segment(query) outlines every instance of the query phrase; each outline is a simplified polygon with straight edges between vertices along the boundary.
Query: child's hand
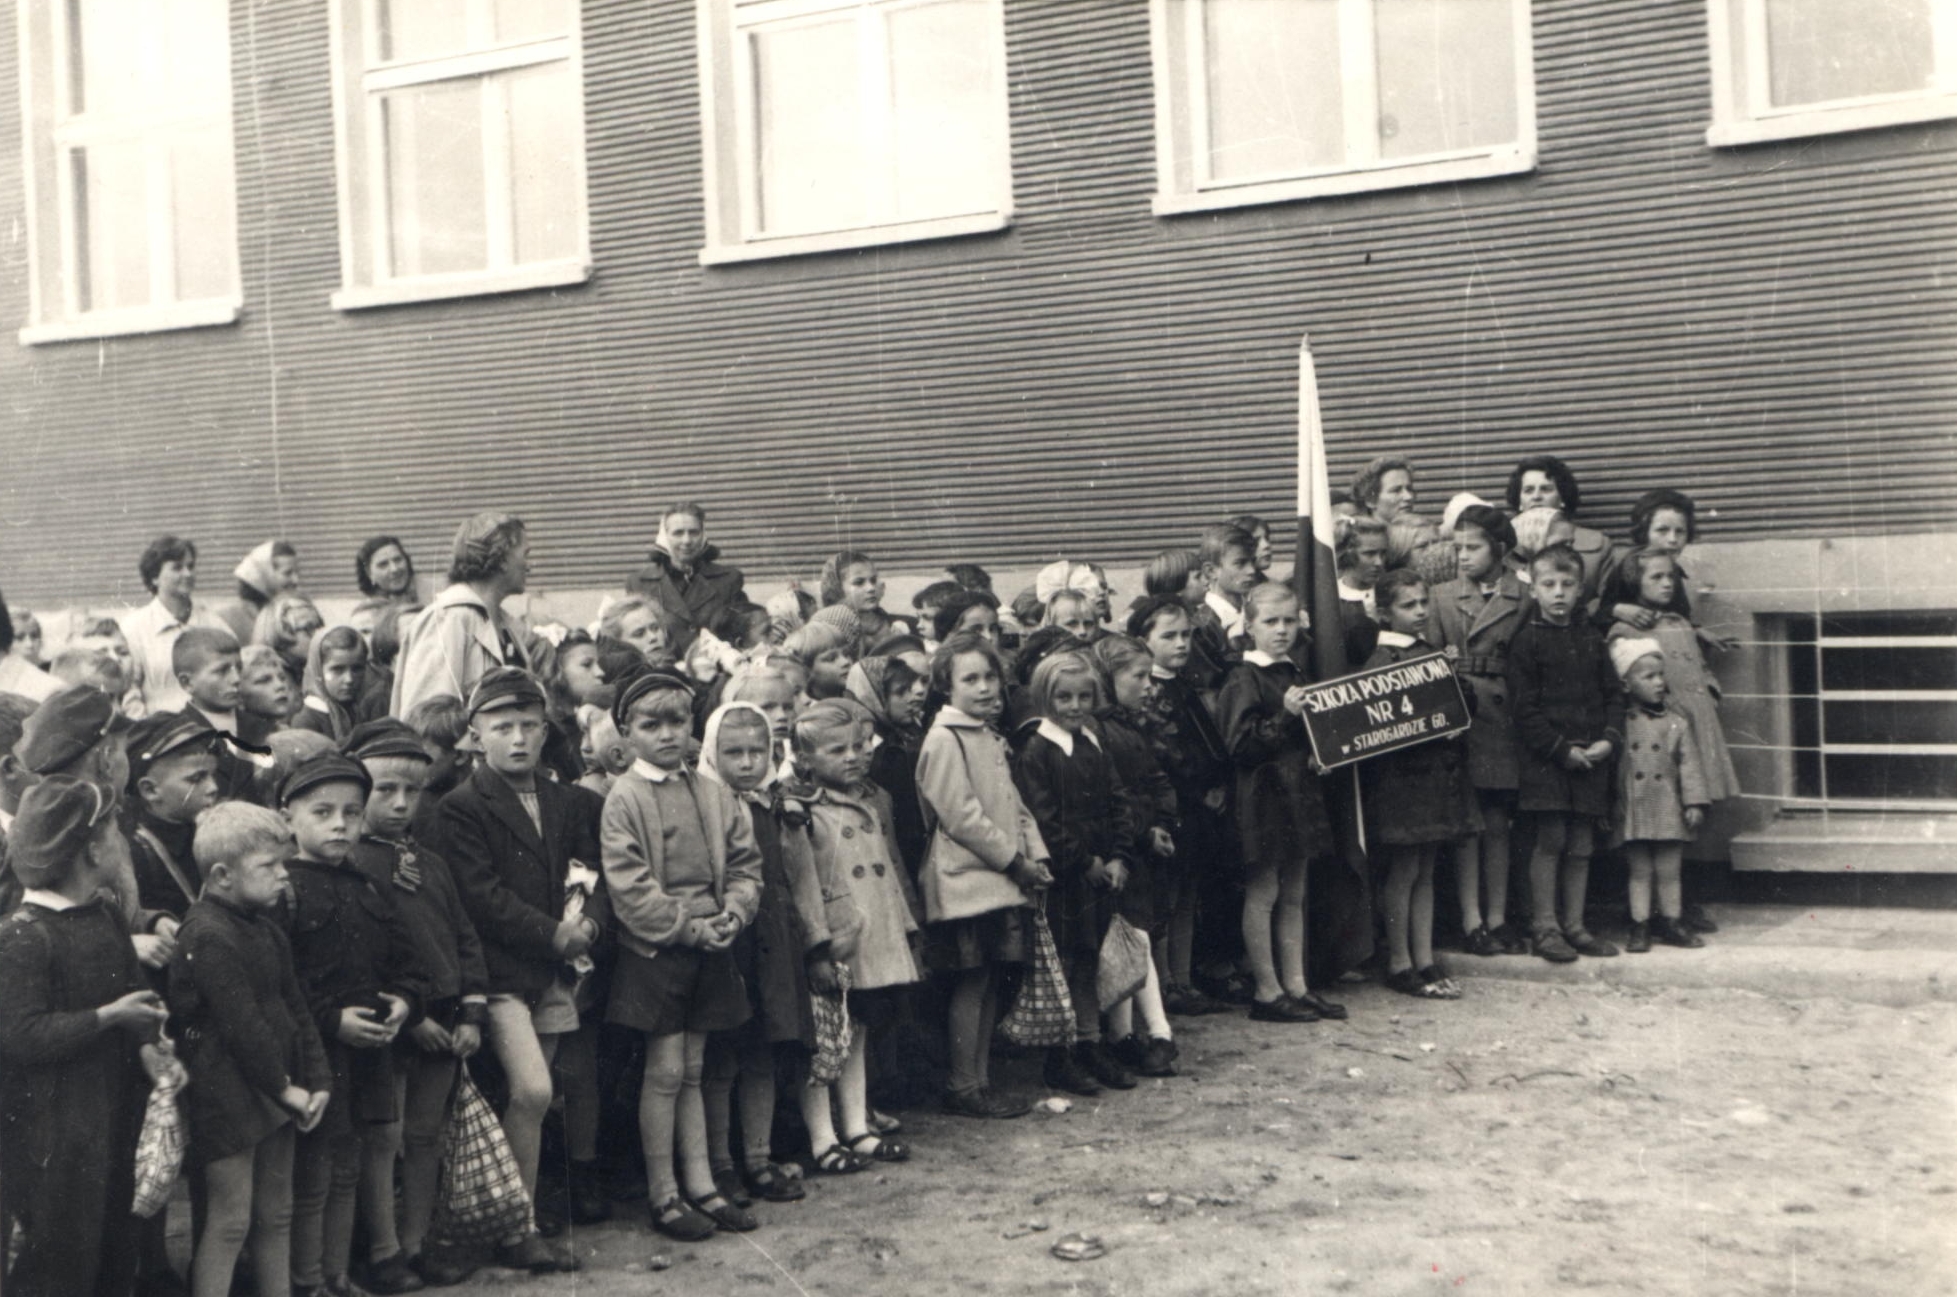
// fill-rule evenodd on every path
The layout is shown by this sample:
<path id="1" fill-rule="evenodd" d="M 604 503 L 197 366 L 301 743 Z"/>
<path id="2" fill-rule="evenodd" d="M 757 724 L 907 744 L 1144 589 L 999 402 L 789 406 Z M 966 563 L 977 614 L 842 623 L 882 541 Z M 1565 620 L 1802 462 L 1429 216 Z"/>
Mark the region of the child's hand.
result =
<path id="1" fill-rule="evenodd" d="M 1740 647 L 1739 637 L 1718 634 L 1699 627 L 1696 632 L 1700 643 L 1716 652 L 1723 653 L 1734 651 Z"/>
<path id="2" fill-rule="evenodd" d="M 183 1066 L 176 1056 L 174 1043 L 163 1037 L 156 1042 L 140 1046 L 139 1054 L 144 1070 L 153 1084 L 162 1084 L 169 1080 L 180 1085 L 186 1079 Z"/>
<path id="3" fill-rule="evenodd" d="M 1442 650 L 1444 657 L 1451 662 L 1458 660 L 1460 654 L 1458 645 L 1452 644 L 1447 644 Z"/>
<path id="4" fill-rule="evenodd" d="M 409 1016 L 410 1007 L 407 1001 L 402 997 L 387 993 L 382 993 L 380 998 L 388 1005 L 389 1011 L 383 1025 L 389 1028 L 390 1032 L 398 1034 L 399 1029 Z"/>
<path id="5" fill-rule="evenodd" d="M 704 921 L 702 925 L 702 939 L 700 949 L 712 952 L 723 951 L 730 947 L 739 931 L 739 922 L 731 915 L 724 914 L 711 920 Z"/>
<path id="6" fill-rule="evenodd" d="M 1204 794 L 1203 805 L 1212 812 L 1221 812 L 1225 808 L 1227 797 L 1226 790 L 1220 786 L 1210 790 Z"/>
<path id="7" fill-rule="evenodd" d="M 1308 690 L 1303 686 L 1292 686 L 1285 691 L 1282 704 L 1284 710 L 1295 716 L 1302 716 L 1304 709 L 1304 700 Z"/>
<path id="8" fill-rule="evenodd" d="M 1601 740 L 1589 745 L 1583 750 L 1594 766 L 1599 766 L 1610 760 L 1614 750 L 1613 745 L 1607 740 Z"/>
<path id="9" fill-rule="evenodd" d="M 1658 619 L 1658 611 L 1636 604 L 1619 603 L 1612 606 L 1612 615 L 1618 621 L 1625 622 L 1640 630 L 1647 630 L 1655 626 Z"/>
<path id="10" fill-rule="evenodd" d="M 589 925 L 580 918 L 562 920 L 557 926 L 552 939 L 553 953 L 566 960 L 576 959 L 588 953 L 593 943 Z"/>
<path id="11" fill-rule="evenodd" d="M 481 1049 L 481 1030 L 474 1024 L 465 1022 L 459 1025 L 450 1035 L 452 1053 L 459 1060 L 467 1060 Z"/>
<path id="12" fill-rule="evenodd" d="M 449 1054 L 454 1052 L 454 1040 L 450 1033 L 432 1018 L 425 1018 L 409 1030 L 410 1038 L 418 1048 L 429 1054 Z"/>
<path id="13" fill-rule="evenodd" d="M 1585 749 L 1570 746 L 1564 753 L 1562 761 L 1565 768 L 1572 771 L 1591 770 L 1593 765 Z"/>
<path id="14" fill-rule="evenodd" d="M 278 1103 L 297 1119 L 303 1119 L 307 1113 L 312 1095 L 302 1087 L 289 1083 L 281 1092 L 278 1098 Z"/>
<path id="15" fill-rule="evenodd" d="M 1108 878 L 1107 888 L 1112 892 L 1118 893 L 1124 889 L 1130 875 L 1128 865 L 1123 860 L 1113 859 L 1106 862 L 1105 867 Z"/>
<path id="16" fill-rule="evenodd" d="M 817 993 L 825 995 L 833 995 L 837 993 L 839 985 L 834 962 L 825 958 L 810 959 L 807 964 L 807 972 L 811 989 Z"/>
<path id="17" fill-rule="evenodd" d="M 1684 809 L 1683 819 L 1687 828 L 1696 831 L 1703 823 L 1705 816 L 1704 807 L 1692 806 Z"/>
<path id="18" fill-rule="evenodd" d="M 175 918 L 166 914 L 158 917 L 151 927 L 151 932 L 156 935 L 174 940 L 180 929 L 180 922 Z"/>
<path id="19" fill-rule="evenodd" d="M 1085 871 L 1086 879 L 1095 887 L 1104 890 L 1111 886 L 1111 874 L 1109 862 L 1098 856 L 1093 858 Z"/>
<path id="20" fill-rule="evenodd" d="M 310 1094 L 306 1103 L 304 1112 L 295 1125 L 300 1134 L 309 1133 L 319 1125 L 330 1101 L 330 1091 L 318 1091 Z"/>
<path id="21" fill-rule="evenodd" d="M 176 944 L 173 937 L 159 934 L 134 934 L 131 939 L 138 961 L 147 968 L 160 969 L 167 967 L 175 954 Z"/>
<path id="22" fill-rule="evenodd" d="M 1172 835 L 1165 829 L 1159 826 L 1150 828 L 1149 837 L 1151 851 L 1159 858 L 1168 859 L 1175 855 L 1175 845 Z"/>
<path id="23" fill-rule="evenodd" d="M 348 1006 L 341 1009 L 336 1034 L 341 1042 L 355 1048 L 378 1048 L 389 1044 L 395 1035 L 393 1030 L 367 1016 L 372 1010 L 358 1006 Z"/>
<path id="24" fill-rule="evenodd" d="M 159 995 L 155 991 L 143 990 L 131 992 L 97 1009 L 97 1020 L 104 1029 L 124 1029 L 143 1036 L 151 1035 L 167 1019 L 167 1011 Z"/>

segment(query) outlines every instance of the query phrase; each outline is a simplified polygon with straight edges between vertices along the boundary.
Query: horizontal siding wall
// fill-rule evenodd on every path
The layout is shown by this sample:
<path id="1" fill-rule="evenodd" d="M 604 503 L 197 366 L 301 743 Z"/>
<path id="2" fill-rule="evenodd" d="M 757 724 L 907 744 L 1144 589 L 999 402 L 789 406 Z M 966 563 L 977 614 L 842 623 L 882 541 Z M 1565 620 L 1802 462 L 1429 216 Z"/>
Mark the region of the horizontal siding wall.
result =
<path id="1" fill-rule="evenodd" d="M 912 572 L 963 559 L 1020 568 L 1066 554 L 1125 566 L 1227 514 L 1291 512 L 1297 338 L 1312 336 L 1335 474 L 1388 450 L 1414 458 L 1429 511 L 1457 488 L 1495 494 L 1518 454 L 1560 451 L 1584 481 L 1584 517 L 1614 532 L 1639 490 L 1676 484 L 1698 495 L 1718 539 L 1933 530 L 1957 523 L 1957 129 L 1944 123 L 1732 150 L 1709 150 L 1704 6 L 1631 0 L 1535 5 L 1540 168 L 1528 176 L 1170 218 L 1150 215 L 1155 173 L 1147 8 L 1140 0 L 1007 0 L 1016 223 L 1000 235 L 704 270 L 693 5 L 677 0 L 586 3 L 584 34 L 593 280 L 577 288 L 341 314 L 327 304 L 339 278 L 325 6 L 306 0 L 238 0 L 233 24 L 244 316 L 234 327 L 27 348 L 0 341 L 0 587 L 14 603 L 137 597 L 134 557 L 151 534 L 174 529 L 202 542 L 211 593 L 236 555 L 273 533 L 301 546 L 308 586 L 342 593 L 363 536 L 395 531 L 435 570 L 457 518 L 474 508 L 512 508 L 533 522 L 539 586 L 602 587 L 629 570 L 670 497 L 702 499 L 727 555 L 763 580 L 806 574 L 844 543 Z M 0 30 L 0 232 L 20 230 L 19 114 L 11 29 Z M 26 319 L 25 245 L 0 236 L 0 323 Z"/>

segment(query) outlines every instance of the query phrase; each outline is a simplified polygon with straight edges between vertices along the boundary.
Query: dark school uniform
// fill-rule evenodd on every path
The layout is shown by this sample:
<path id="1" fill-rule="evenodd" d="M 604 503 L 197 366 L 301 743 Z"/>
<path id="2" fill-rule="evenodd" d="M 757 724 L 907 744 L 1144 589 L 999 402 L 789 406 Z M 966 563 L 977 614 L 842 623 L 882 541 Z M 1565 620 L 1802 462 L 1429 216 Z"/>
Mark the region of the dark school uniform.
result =
<path id="1" fill-rule="evenodd" d="M 1114 896 L 1091 882 L 1086 874 L 1094 857 L 1133 864 L 1132 843 L 1135 837 L 1127 806 L 1116 792 L 1114 766 L 1092 730 L 1071 734 L 1043 718 L 1020 751 L 1014 774 L 1024 804 L 1034 818 L 1050 854 L 1054 882 L 1046 897 L 1046 913 L 1056 947 L 1062 954 L 1097 954 L 1115 911 Z"/>
<path id="2" fill-rule="evenodd" d="M 183 1101 L 190 1132 L 189 1160 L 199 1166 L 249 1150 L 293 1118 L 277 1100 L 288 1084 L 313 1092 L 329 1089 L 333 1078 L 320 1032 L 298 980 L 287 935 L 268 915 L 252 912 L 219 898 L 205 897 L 192 906 L 178 934 L 178 951 L 170 969 L 169 1004 L 190 1079 Z"/>
<path id="3" fill-rule="evenodd" d="M 1607 738 L 1622 751 L 1625 702 L 1620 682 L 1610 662 L 1603 635 L 1591 623 L 1575 618 L 1561 627 L 1532 615 L 1511 640 L 1508 658 L 1508 681 L 1517 733 L 1519 808 L 1524 811 L 1580 815 L 1602 820 L 1611 813 L 1614 785 L 1611 760 L 1589 770 L 1565 768 L 1562 757 L 1570 751 Z"/>
<path id="4" fill-rule="evenodd" d="M 917 787 L 916 769 L 923 731 L 917 727 L 901 728 L 879 717 L 875 719 L 875 734 L 880 741 L 871 755 L 869 779 L 889 795 L 895 835 L 901 862 L 915 884 L 929 836 Z"/>
<path id="5" fill-rule="evenodd" d="M 1321 779 L 1310 767 L 1311 748 L 1302 719 L 1283 709 L 1283 698 L 1288 688 L 1307 683 L 1303 671 L 1291 659 L 1273 659 L 1254 649 L 1228 673 L 1217 699 L 1217 719 L 1236 771 L 1234 802 L 1244 860 L 1249 866 L 1269 868 L 1287 861 L 1304 861 L 1337 848 L 1325 808 Z"/>
<path id="6" fill-rule="evenodd" d="M 1480 831 L 1482 823 L 1469 776 L 1464 741 L 1457 736 L 1430 741 L 1376 756 L 1361 765 L 1372 832 L 1376 841 L 1389 845 L 1418 845 L 1453 841 Z M 1433 652 L 1431 646 L 1408 635 L 1382 629 L 1377 648 L 1365 664 L 1366 670 L 1381 667 Z"/>
<path id="7" fill-rule="evenodd" d="M 462 902 L 481 942 L 490 993 L 516 995 L 534 1004 L 554 979 L 573 977 L 571 967 L 551 947 L 558 926 L 564 917 L 566 872 L 573 859 L 597 868 L 603 859 L 597 831 L 603 801 L 588 790 L 538 777 L 536 784 L 541 831 L 506 778 L 480 763 L 441 803 L 430 845 L 449 863 Z M 606 892 L 600 885 L 584 910 L 603 932 L 608 923 Z"/>
<path id="8" fill-rule="evenodd" d="M 1160 828 L 1173 839 L 1179 822 L 1177 794 L 1144 728 L 1148 719 L 1139 712 L 1116 706 L 1099 719 L 1099 734 L 1114 771 L 1117 794 L 1126 802 L 1126 824 L 1134 836 L 1125 853 L 1133 863 L 1129 881 L 1116 898 L 1117 912 L 1131 923 L 1161 940 L 1169 916 L 1166 907 L 1172 896 L 1168 874 L 1173 862 L 1157 855 L 1152 847 L 1151 830 Z"/>
<path id="9" fill-rule="evenodd" d="M 212 747 L 218 761 L 214 778 L 220 800 L 239 800 L 257 803 L 261 802 L 256 785 L 257 773 L 261 767 L 270 764 L 269 739 L 274 730 L 273 722 L 242 711 L 234 711 L 228 721 L 218 714 L 205 712 L 193 703 L 187 703 L 183 710 L 201 715 L 223 738 Z"/>
<path id="10" fill-rule="evenodd" d="M 1466 740 L 1469 775 L 1476 789 L 1512 792 L 1518 785 L 1517 746 L 1507 672 L 1509 644 L 1530 613 L 1525 590 L 1512 574 L 1504 571 L 1490 589 L 1484 591 L 1478 582 L 1462 576 L 1432 590 L 1433 630 L 1440 647 L 1455 649 L 1454 669 L 1460 681 L 1466 686 L 1475 707 L 1473 725 Z"/>
<path id="11" fill-rule="evenodd" d="M 748 808 L 761 861 L 762 888 L 756 917 L 736 938 L 732 949 L 747 990 L 753 1015 L 747 1028 L 768 1044 L 796 1042 L 812 1050 L 815 1046 L 815 1027 L 806 959 L 829 942 L 822 891 L 816 877 L 806 810 L 785 806 L 780 796 L 761 792 L 737 795 Z"/>
<path id="12" fill-rule="evenodd" d="M 135 1151 L 149 1087 L 139 1057 L 140 1041 L 129 1031 L 101 1028 L 96 1009 L 148 985 L 131 945 L 128 927 L 115 905 L 101 896 L 81 905 L 57 910 L 29 900 L 0 923 L 0 1143 L 0 1221 L 18 1225 L 19 1250 L 9 1266 L 0 1250 L 6 1297 L 125 1297 L 134 1283 L 140 1232 L 132 1211 Z"/>
<path id="13" fill-rule="evenodd" d="M 488 978 L 481 942 L 466 911 L 448 865 L 438 853 L 414 840 L 392 841 L 365 834 L 354 848 L 351 860 L 394 905 L 408 933 L 417 958 L 423 1013 L 451 1031 L 459 1021 L 463 996 L 487 996 Z M 396 1040 L 403 1048 L 416 1049 L 404 1034 Z"/>
<path id="14" fill-rule="evenodd" d="M 182 920 L 201 892 L 201 879 L 192 854 L 195 826 L 160 819 L 141 804 L 134 804 L 127 835 L 140 908 Z"/>
<path id="15" fill-rule="evenodd" d="M 418 1020 L 422 981 L 414 937 L 393 902 L 350 858 L 338 865 L 295 858 L 286 861 L 291 885 L 278 914 L 291 944 L 296 975 L 321 1038 L 332 1074 L 335 1099 L 321 1124 L 308 1137 L 317 1139 L 354 1132 L 358 1122 L 384 1122 L 396 1117 L 390 1055 L 387 1049 L 354 1049 L 338 1039 L 341 1010 L 352 1006 L 385 1014 L 382 992 L 408 1000 L 411 1014 L 402 1029 Z"/>

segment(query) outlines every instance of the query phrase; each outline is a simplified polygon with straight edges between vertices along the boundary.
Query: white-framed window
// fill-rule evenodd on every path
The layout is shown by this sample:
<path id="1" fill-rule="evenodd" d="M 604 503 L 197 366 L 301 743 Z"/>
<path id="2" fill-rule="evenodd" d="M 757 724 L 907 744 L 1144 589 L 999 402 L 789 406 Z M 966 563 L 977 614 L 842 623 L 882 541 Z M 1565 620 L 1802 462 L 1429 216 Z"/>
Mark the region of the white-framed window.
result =
<path id="1" fill-rule="evenodd" d="M 1529 0 L 1150 0 L 1156 107 L 1159 215 L 1527 172 L 1536 166 L 1536 138 L 1531 24 Z"/>
<path id="2" fill-rule="evenodd" d="M 332 305 L 345 309 L 580 283 L 589 277 L 579 0 L 332 0 L 334 71 L 342 281 Z"/>
<path id="3" fill-rule="evenodd" d="M 707 238 L 699 258 L 706 264 L 996 231 L 1013 216 L 1002 0 L 698 0 Z"/>
<path id="4" fill-rule="evenodd" d="M 232 136 L 229 0 L 21 0 L 18 27 L 24 134 L 24 190 L 29 258 L 30 318 L 18 335 L 22 343 L 139 333 L 232 322 L 240 307 Z"/>
<path id="5" fill-rule="evenodd" d="M 1737 145 L 1957 117 L 1957 0 L 1709 0 L 1709 35 L 1714 115 L 1706 137 L 1712 146 Z"/>

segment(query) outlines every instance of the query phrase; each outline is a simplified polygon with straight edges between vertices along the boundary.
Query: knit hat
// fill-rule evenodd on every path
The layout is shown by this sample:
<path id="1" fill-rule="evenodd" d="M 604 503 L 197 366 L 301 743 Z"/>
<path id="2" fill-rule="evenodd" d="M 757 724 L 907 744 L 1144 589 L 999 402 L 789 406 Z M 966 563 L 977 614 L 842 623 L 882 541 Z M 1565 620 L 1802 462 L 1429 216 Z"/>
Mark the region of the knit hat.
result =
<path id="1" fill-rule="evenodd" d="M 342 744 L 343 754 L 357 761 L 390 757 L 396 757 L 432 761 L 427 745 L 418 733 L 404 722 L 389 716 L 361 723 L 352 730 Z"/>
<path id="2" fill-rule="evenodd" d="M 861 637 L 862 631 L 860 617 L 845 604 L 835 604 L 819 610 L 808 619 L 808 626 L 829 626 L 841 631 L 847 639 L 853 641 Z"/>
<path id="3" fill-rule="evenodd" d="M 695 683 L 684 675 L 670 669 L 650 668 L 634 676 L 621 687 L 611 709 L 611 715 L 621 734 L 627 729 L 631 708 L 642 697 L 659 690 L 675 690 L 683 693 L 691 700 L 695 691 Z"/>
<path id="4" fill-rule="evenodd" d="M 546 697 L 540 685 L 527 671 L 513 667 L 496 667 L 484 674 L 470 694 L 467 710 L 471 719 L 481 712 L 533 705 L 541 707 L 546 706 Z"/>
<path id="5" fill-rule="evenodd" d="M 278 805 L 283 808 L 308 791 L 330 783 L 341 782 L 355 783 L 362 789 L 363 797 L 372 789 L 372 781 L 364 767 L 354 760 L 337 752 L 325 752 L 302 763 L 285 778 L 278 791 Z"/>
<path id="6" fill-rule="evenodd" d="M 54 773 L 24 791 L 8 838 L 9 864 L 24 885 L 31 888 L 58 882 L 63 868 L 83 853 L 95 828 L 110 814 L 114 803 L 94 782 Z"/>
<path id="7" fill-rule="evenodd" d="M 217 741 L 218 733 L 200 712 L 187 708 L 183 711 L 152 714 L 135 723 L 130 730 L 128 750 L 132 785 L 157 763 L 173 753 L 194 747 L 206 750 Z"/>
<path id="8" fill-rule="evenodd" d="M 108 735 L 127 729 L 129 723 L 106 692 L 87 684 L 75 684 L 50 695 L 22 725 L 22 736 L 13 750 L 23 766 L 34 774 L 46 775 L 62 769 L 82 757 Z"/>
<path id="9" fill-rule="evenodd" d="M 1632 666 L 1645 656 L 1657 656 L 1663 659 L 1663 651 L 1660 642 L 1654 638 L 1644 637 L 1627 637 L 1611 641 L 1608 647 L 1612 664 L 1621 679 L 1625 677 Z"/>

